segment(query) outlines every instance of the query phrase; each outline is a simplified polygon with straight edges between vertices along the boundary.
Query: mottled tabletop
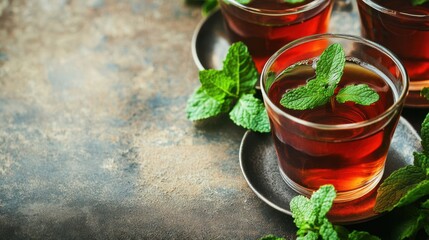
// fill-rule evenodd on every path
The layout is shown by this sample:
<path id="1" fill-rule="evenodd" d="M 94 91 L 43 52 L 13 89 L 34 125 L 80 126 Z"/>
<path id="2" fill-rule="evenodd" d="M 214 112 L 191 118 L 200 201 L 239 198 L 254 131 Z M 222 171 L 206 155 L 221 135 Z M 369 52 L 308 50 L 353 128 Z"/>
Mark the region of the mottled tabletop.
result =
<path id="1" fill-rule="evenodd" d="M 250 189 L 242 175 L 238 160 L 240 143 L 245 131 L 227 120 L 205 125 L 198 125 L 186 120 L 185 108 L 188 97 L 198 85 L 198 71 L 191 54 L 191 43 L 195 28 L 204 19 L 199 6 L 190 6 L 179 0 L 31 0 L 0 0 L 0 239 L 257 239 L 269 233 L 293 239 L 296 230 L 291 217 L 272 208 L 259 199 Z M 356 11 L 334 15 L 332 31 L 359 34 L 357 20 L 350 26 L 335 23 L 349 17 L 356 17 Z M 406 109 L 403 114 L 417 128 L 426 110 Z M 365 229 L 379 223 L 373 221 L 354 226 Z"/>

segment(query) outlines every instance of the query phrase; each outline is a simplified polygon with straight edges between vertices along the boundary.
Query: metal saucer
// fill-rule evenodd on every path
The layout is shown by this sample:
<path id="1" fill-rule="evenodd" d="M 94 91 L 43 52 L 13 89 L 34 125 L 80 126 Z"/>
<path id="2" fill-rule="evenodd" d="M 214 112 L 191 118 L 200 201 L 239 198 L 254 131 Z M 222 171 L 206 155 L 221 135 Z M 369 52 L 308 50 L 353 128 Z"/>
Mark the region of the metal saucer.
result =
<path id="1" fill-rule="evenodd" d="M 298 195 L 285 183 L 280 174 L 277 163 L 277 158 L 271 136 L 270 134 L 263 134 L 247 131 L 242 140 L 240 148 L 239 159 L 243 175 L 249 186 L 260 199 L 278 211 L 291 215 L 289 204 L 292 198 Z M 386 166 L 383 179 L 397 169 L 407 165 L 413 164 L 413 151 L 421 151 L 421 140 L 418 134 L 406 119 L 401 117 L 394 135 L 388 154 Z M 373 209 L 375 202 L 377 186 L 373 191 L 361 198 L 347 203 L 335 203 L 328 214 L 328 218 L 335 224 L 353 224 L 367 221 L 375 218 L 379 216 Z"/>

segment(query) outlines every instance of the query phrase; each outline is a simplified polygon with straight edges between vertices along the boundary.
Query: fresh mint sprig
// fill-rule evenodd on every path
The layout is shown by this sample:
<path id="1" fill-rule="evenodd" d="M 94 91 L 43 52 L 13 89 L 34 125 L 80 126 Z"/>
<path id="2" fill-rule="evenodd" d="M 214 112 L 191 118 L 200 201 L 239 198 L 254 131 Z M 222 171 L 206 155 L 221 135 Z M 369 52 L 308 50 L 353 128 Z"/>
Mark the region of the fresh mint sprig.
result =
<path id="1" fill-rule="evenodd" d="M 341 44 L 336 43 L 329 46 L 322 54 L 316 65 L 316 77 L 308 82 L 304 85 L 288 91 L 283 95 L 280 104 L 286 108 L 297 110 L 301 110 L 312 109 L 325 104 L 329 102 L 333 96 L 336 88 L 341 79 L 345 65 L 345 54 Z M 349 85 L 339 91 L 336 96 L 336 100 L 341 103 L 349 101 L 362 105 L 369 105 L 379 100 L 379 95 L 371 88 L 365 84 L 359 84 L 357 85 Z"/>
<path id="2" fill-rule="evenodd" d="M 316 239 L 331 240 L 379 240 L 380 238 L 364 231 L 358 231 L 354 230 L 350 232 L 344 227 L 332 224 L 326 216 L 333 204 L 333 202 L 336 196 L 336 192 L 334 186 L 330 185 L 325 185 L 320 187 L 317 191 L 313 193 L 310 199 L 301 195 L 292 198 L 290 205 L 293 219 L 294 217 L 294 222 L 298 229 L 296 234 L 297 236 L 296 240 L 318 240 Z M 285 240 L 284 238 L 280 238 L 273 235 L 268 235 L 259 239 L 261 240 Z"/>
<path id="3" fill-rule="evenodd" d="M 392 226 L 393 231 L 392 235 L 397 239 L 409 239 L 416 235 L 422 229 L 425 231 L 427 236 L 429 236 L 429 115 L 428 113 L 422 124 L 421 130 L 422 146 L 422 152 L 413 152 L 414 158 L 414 164 L 403 167 L 396 170 L 387 178 L 383 182 L 380 186 L 377 192 L 376 203 L 374 209 L 377 212 L 392 212 L 395 216 L 394 226 Z"/>
<path id="4" fill-rule="evenodd" d="M 222 70 L 209 69 L 200 71 L 199 74 L 201 85 L 188 100 L 186 108 L 187 118 L 193 121 L 204 120 L 228 113 L 231 120 L 237 125 L 258 132 L 269 132 L 270 128 L 268 116 L 266 110 L 262 101 L 254 96 L 256 92 L 255 85 L 258 80 L 259 73 L 257 71 L 251 56 L 245 44 L 240 41 L 231 45 L 224 61 Z"/>

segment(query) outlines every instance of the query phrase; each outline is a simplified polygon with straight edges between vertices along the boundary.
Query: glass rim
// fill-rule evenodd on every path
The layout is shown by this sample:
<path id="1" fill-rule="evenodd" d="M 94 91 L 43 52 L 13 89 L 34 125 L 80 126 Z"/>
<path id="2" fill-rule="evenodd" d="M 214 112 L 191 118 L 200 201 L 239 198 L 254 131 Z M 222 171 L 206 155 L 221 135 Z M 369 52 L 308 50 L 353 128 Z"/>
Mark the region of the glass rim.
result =
<path id="1" fill-rule="evenodd" d="M 249 7 L 236 1 L 237 0 L 226 0 L 228 2 L 237 7 L 245 11 L 255 14 L 269 16 L 284 16 L 305 12 L 313 9 L 319 6 L 323 3 L 327 2 L 331 2 L 333 0 L 314 0 L 304 5 L 299 6 L 294 8 L 290 8 L 281 10 L 277 10 L 261 9 L 257 8 Z M 219 0 L 221 1 L 225 1 L 225 0 Z"/>
<path id="2" fill-rule="evenodd" d="M 263 67 L 260 77 L 260 86 L 262 95 L 264 100 L 276 113 L 301 125 L 323 130 L 345 130 L 358 128 L 368 126 L 376 123 L 382 120 L 400 107 L 400 103 L 405 102 L 405 99 L 408 92 L 409 84 L 409 78 L 405 68 L 399 59 L 390 51 L 386 48 L 372 41 L 359 37 L 347 34 L 340 34 L 324 33 L 305 37 L 295 40 L 285 45 L 271 56 Z M 264 81 L 268 76 L 270 67 L 271 67 L 276 59 L 284 52 L 293 47 L 316 40 L 333 39 L 331 38 L 350 40 L 359 42 L 378 50 L 389 57 L 395 64 L 398 68 L 402 77 L 403 90 L 400 92 L 392 105 L 382 113 L 375 117 L 367 120 L 354 123 L 340 124 L 333 125 L 316 123 L 299 118 L 285 112 L 275 105 L 268 96 L 264 85 Z"/>
<path id="3" fill-rule="evenodd" d="M 402 11 L 396 10 L 395 10 L 382 6 L 371 0 L 360 0 L 363 2 L 374 9 L 380 12 L 387 14 L 391 16 L 409 18 L 407 19 L 414 20 L 429 21 L 429 16 L 428 14 L 408 13 Z"/>

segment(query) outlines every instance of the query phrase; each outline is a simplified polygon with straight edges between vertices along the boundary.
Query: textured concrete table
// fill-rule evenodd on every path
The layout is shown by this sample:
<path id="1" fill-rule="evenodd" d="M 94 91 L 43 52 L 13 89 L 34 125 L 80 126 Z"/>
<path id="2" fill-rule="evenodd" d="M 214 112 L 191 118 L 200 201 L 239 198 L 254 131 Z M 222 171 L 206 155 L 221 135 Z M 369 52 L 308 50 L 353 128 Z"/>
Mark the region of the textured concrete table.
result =
<path id="1" fill-rule="evenodd" d="M 215 126 L 197 127 L 187 120 L 184 111 L 187 99 L 198 84 L 198 72 L 191 55 L 191 42 L 193 31 L 202 18 L 199 7 L 186 6 L 182 0 L 87 0 L 54 0 L 10 1 L 0 0 L 0 155 L 0 239 L 243 239 L 256 239 L 269 233 L 293 238 L 295 230 L 291 217 L 276 211 L 258 199 L 245 182 L 238 163 L 239 146 L 244 130 L 222 121 Z"/>

